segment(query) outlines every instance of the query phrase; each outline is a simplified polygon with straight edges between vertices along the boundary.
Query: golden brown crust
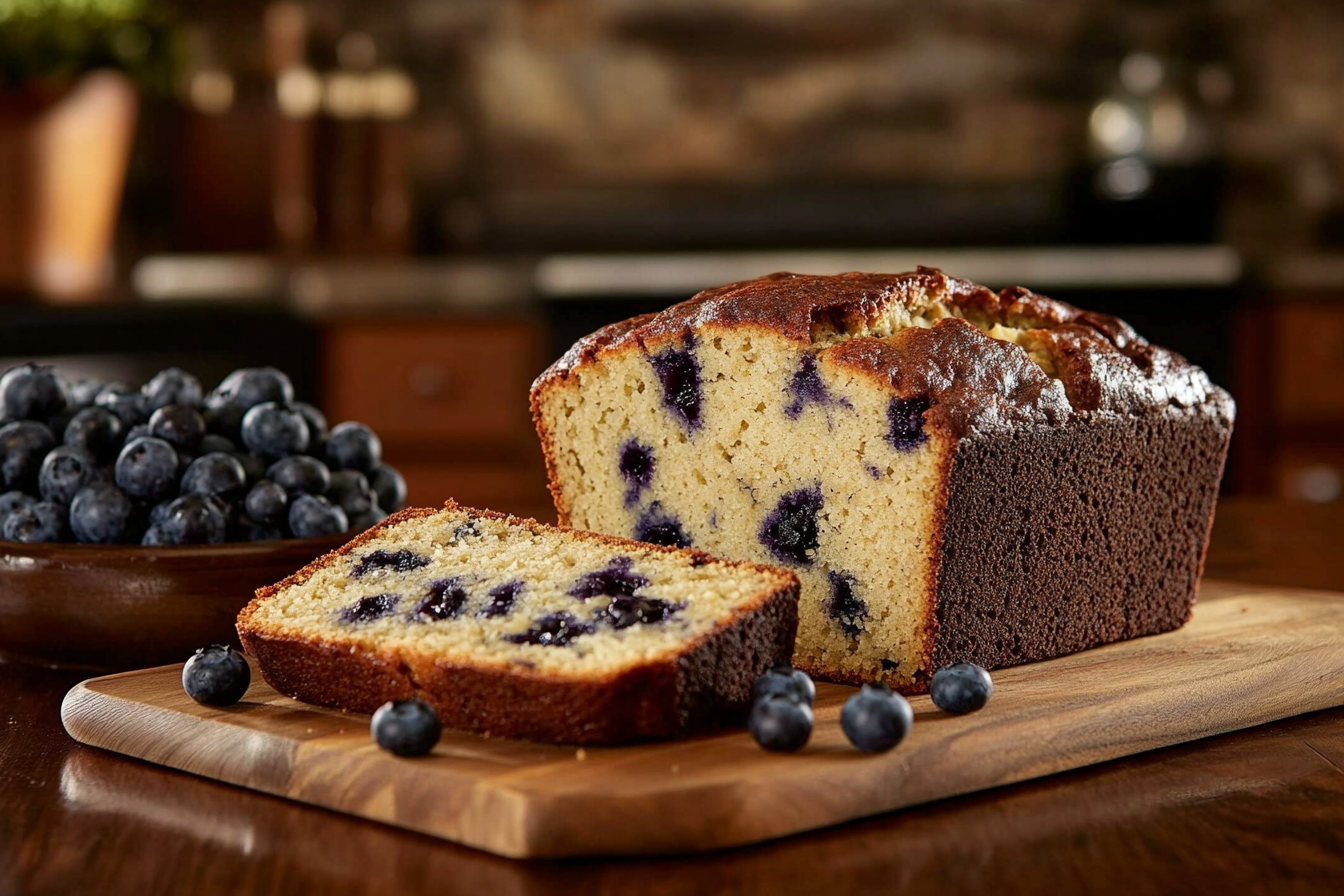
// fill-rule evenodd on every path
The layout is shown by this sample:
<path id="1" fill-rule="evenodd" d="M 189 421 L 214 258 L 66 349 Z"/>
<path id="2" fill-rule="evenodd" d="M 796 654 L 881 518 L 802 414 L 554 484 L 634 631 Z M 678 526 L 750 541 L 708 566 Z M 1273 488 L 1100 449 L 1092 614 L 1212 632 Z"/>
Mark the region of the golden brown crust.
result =
<path id="1" fill-rule="evenodd" d="M 766 576 L 771 584 L 753 603 L 736 608 L 728 621 L 688 643 L 677 656 L 643 663 L 606 676 L 569 677 L 538 672 L 521 665 L 451 664 L 429 653 L 410 651 L 394 654 L 367 650 L 337 638 L 301 639 L 254 619 L 263 602 L 288 588 L 299 585 L 399 523 L 445 512 L 427 508 L 406 509 L 276 584 L 258 590 L 255 598 L 238 616 L 237 629 L 245 650 L 256 657 L 261 676 L 279 692 L 307 702 L 369 713 L 389 700 L 418 696 L 433 705 L 446 726 L 499 736 L 572 743 L 614 743 L 675 736 L 741 719 L 755 677 L 769 667 L 790 661 L 797 625 L 798 579 L 792 572 L 758 564 L 717 559 L 699 550 L 663 547 L 597 533 L 568 530 L 491 511 L 462 507 L 449 499 L 444 509 L 502 521 L 538 534 L 548 533 L 595 542 L 615 550 L 678 554 L 696 563 L 751 570 Z"/>

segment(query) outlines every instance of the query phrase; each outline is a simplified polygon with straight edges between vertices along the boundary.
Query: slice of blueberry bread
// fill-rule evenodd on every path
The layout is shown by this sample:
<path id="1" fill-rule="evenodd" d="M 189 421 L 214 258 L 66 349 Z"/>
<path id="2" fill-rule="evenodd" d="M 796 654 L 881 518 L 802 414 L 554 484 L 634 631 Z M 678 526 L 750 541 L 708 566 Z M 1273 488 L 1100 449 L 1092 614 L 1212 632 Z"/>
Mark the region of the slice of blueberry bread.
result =
<path id="1" fill-rule="evenodd" d="M 1233 418 L 1232 399 L 1180 356 L 1145 342 L 1125 323 L 1015 288 L 996 293 L 929 268 L 907 274 L 824 277 L 781 274 L 711 290 L 661 313 L 614 324 L 582 340 L 533 384 L 532 406 L 562 524 L 792 568 L 803 582 L 795 664 L 818 677 L 853 683 L 879 679 L 908 692 L 924 690 L 934 669 L 961 659 L 996 668 L 1179 627 L 1191 613 Z"/>
<path id="2" fill-rule="evenodd" d="M 716 559 L 698 551 L 658 547 L 587 532 L 568 531 L 449 503 L 444 510 L 406 509 L 276 585 L 261 589 L 239 616 L 237 631 L 266 681 L 280 692 L 308 702 L 369 713 L 388 700 L 419 696 L 434 706 L 446 726 L 499 736 L 572 743 L 612 743 L 670 737 L 739 720 L 748 706 L 753 680 L 772 665 L 789 662 L 797 623 L 798 580 L 790 571 Z"/>

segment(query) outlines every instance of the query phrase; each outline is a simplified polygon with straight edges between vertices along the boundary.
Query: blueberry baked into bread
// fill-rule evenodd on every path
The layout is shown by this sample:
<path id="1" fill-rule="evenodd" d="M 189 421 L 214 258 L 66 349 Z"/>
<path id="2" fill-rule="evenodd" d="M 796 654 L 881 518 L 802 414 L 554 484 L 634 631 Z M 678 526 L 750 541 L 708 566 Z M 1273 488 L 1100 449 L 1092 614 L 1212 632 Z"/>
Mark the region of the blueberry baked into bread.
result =
<path id="1" fill-rule="evenodd" d="M 445 726 L 500 736 L 569 743 L 615 743 L 669 737 L 737 722 L 745 717 L 755 677 L 790 658 L 797 624 L 798 580 L 786 570 L 714 559 L 698 551 L 659 547 L 463 508 L 450 501 L 444 510 L 405 509 L 277 585 L 261 589 L 239 616 L 238 633 L 265 680 L 278 691 L 307 702 L 370 713 L 389 700 L 418 696 L 433 706 Z"/>
<path id="2" fill-rule="evenodd" d="M 1182 357 L 1144 341 L 1124 322 L 1014 288 L 997 293 L 925 268 L 900 275 L 850 274 L 831 277 L 778 274 L 707 291 L 666 311 L 614 324 L 580 341 L 533 384 L 532 404 L 561 524 L 791 568 L 802 580 L 795 665 L 817 677 L 854 684 L 878 679 L 907 692 L 925 691 L 934 669 L 966 660 L 992 669 L 1180 627 L 1191 614 L 1234 414 L 1232 398 Z"/>

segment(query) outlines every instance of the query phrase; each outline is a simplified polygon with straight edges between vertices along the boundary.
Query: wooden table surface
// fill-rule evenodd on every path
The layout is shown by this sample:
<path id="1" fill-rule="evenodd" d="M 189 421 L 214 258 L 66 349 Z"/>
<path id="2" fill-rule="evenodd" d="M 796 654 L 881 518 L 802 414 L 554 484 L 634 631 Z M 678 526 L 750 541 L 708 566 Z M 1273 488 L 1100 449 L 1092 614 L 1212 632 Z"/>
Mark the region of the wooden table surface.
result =
<path id="1" fill-rule="evenodd" d="M 761 846 L 704 856 L 603 862 L 517 862 L 217 783 L 74 744 L 60 727 L 59 706 L 65 691 L 85 675 L 0 662 L 0 894 L 305 893 L 760 893 L 1046 893 L 1344 893 L 1344 707 Z M 1344 506 L 1316 507 L 1231 499 L 1220 506 L 1207 574 L 1245 581 L 1344 590 Z"/>

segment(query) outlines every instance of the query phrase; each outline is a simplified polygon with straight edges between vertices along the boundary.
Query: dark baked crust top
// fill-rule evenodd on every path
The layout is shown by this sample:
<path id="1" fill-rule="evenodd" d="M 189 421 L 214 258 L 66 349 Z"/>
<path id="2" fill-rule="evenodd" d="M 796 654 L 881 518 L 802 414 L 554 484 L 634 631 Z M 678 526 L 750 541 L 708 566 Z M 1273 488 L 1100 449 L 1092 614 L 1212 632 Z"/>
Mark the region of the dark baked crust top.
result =
<path id="1" fill-rule="evenodd" d="M 651 352 L 668 343 L 685 344 L 700 329 L 762 328 L 804 345 L 816 345 L 818 354 L 889 384 L 897 397 L 929 396 L 933 403 L 925 420 L 957 437 L 976 431 L 1026 423 L 1060 423 L 1077 414 L 1110 413 L 1130 416 L 1183 411 L 1206 405 L 1219 416 L 1232 417 L 1232 399 L 1180 355 L 1150 344 L 1119 318 L 1085 311 L 1016 286 L 997 292 L 923 266 L 912 273 L 819 276 L 778 273 L 709 290 L 657 314 L 640 316 L 608 326 L 581 340 L 539 378 L 533 387 L 533 411 L 538 416 L 540 392 L 566 381 L 573 370 L 608 354 L 633 350 Z M 833 334 L 858 333 L 883 320 L 894 304 L 915 310 L 937 303 L 953 307 L 959 316 L 941 320 L 931 328 L 907 328 L 883 338 L 861 335 L 836 341 Z M 977 323 L 987 328 L 995 324 L 1026 331 L 1035 351 L 1047 357 L 1053 369 L 1046 371 L 1018 344 L 989 337 Z"/>

